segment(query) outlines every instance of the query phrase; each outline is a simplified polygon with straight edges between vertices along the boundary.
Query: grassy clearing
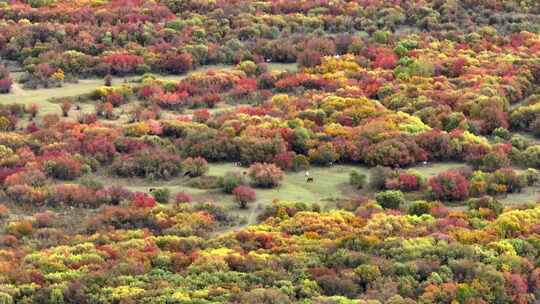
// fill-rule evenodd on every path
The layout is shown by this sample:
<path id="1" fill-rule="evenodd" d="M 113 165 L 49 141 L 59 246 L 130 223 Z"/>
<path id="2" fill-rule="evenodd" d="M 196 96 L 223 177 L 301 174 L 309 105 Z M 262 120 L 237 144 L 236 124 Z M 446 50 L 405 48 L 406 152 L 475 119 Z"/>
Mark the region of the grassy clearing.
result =
<path id="1" fill-rule="evenodd" d="M 310 203 L 317 203 L 324 207 L 330 207 L 337 200 L 353 196 L 360 193 L 369 195 L 373 193 L 363 191 L 359 192 L 349 185 L 349 175 L 352 170 L 356 170 L 369 176 L 369 167 L 355 165 L 337 165 L 330 167 L 313 167 L 309 170 L 310 174 L 314 179 L 314 183 L 306 183 L 305 171 L 297 172 L 287 172 L 281 186 L 273 189 L 256 189 L 257 195 L 257 201 L 247 210 L 238 209 L 232 195 L 225 194 L 219 189 L 204 190 L 188 186 L 188 178 L 180 177 L 167 181 L 153 181 L 137 178 L 116 178 L 99 175 L 93 177 L 105 184 L 121 185 L 133 191 L 149 192 L 149 188 L 161 187 L 168 188 L 172 193 L 185 192 L 193 196 L 195 201 L 205 201 L 214 202 L 225 207 L 240 216 L 251 217 L 259 213 L 259 209 L 269 204 L 274 200 L 300 201 Z M 459 163 L 449 162 L 445 163 L 436 163 L 425 166 L 419 166 L 414 168 L 429 177 L 452 168 L 457 168 L 464 165 Z M 231 163 L 215 163 L 210 165 L 209 176 L 222 176 L 229 171 L 243 172 L 248 168 L 238 167 Z"/>
<path id="2" fill-rule="evenodd" d="M 84 79 L 80 80 L 76 83 L 65 83 L 62 87 L 54 88 L 24 89 L 20 84 L 16 83 L 14 85 L 11 93 L 0 95 L 0 103 L 13 103 L 30 104 L 35 103 L 39 105 L 40 107 L 39 115 L 43 115 L 53 113 L 57 114 L 61 113 L 60 105 L 51 101 L 51 100 L 64 97 L 73 97 L 88 93 L 97 88 L 104 85 L 103 79 L 92 78 L 94 79 Z M 128 77 L 129 78 L 113 78 L 113 85 L 119 85 L 132 79 Z"/>
<path id="3" fill-rule="evenodd" d="M 438 174 L 452 169 L 456 169 L 462 167 L 467 166 L 466 164 L 458 162 L 430 162 L 426 165 L 420 165 L 413 167 L 409 168 L 416 171 L 429 178 Z"/>
<path id="4" fill-rule="evenodd" d="M 154 181 L 138 178 L 118 178 L 106 176 L 103 172 L 92 177 L 106 185 L 116 185 L 123 186 L 131 190 L 149 193 L 150 188 L 168 188 L 173 196 L 179 192 L 185 192 L 193 196 L 195 202 L 212 202 L 224 207 L 232 214 L 244 218 L 244 224 L 253 224 L 264 207 L 270 204 L 274 200 L 300 201 L 308 203 L 318 203 L 324 208 L 334 207 L 336 201 L 340 199 L 349 198 L 359 194 L 371 196 L 375 193 L 368 190 L 358 191 L 349 185 L 349 175 L 352 170 L 356 170 L 369 176 L 369 167 L 355 165 L 337 165 L 330 167 L 313 167 L 309 170 L 310 174 L 314 179 L 314 183 L 306 183 L 305 171 L 297 172 L 287 172 L 281 186 L 273 189 L 255 189 L 257 194 L 257 201 L 251 204 L 248 209 L 239 209 L 232 195 L 225 194 L 219 189 L 199 189 L 188 186 L 189 178 L 179 177 L 166 181 Z M 538 196 L 539 192 L 535 187 L 525 188 L 521 193 L 510 194 L 504 198 L 500 198 L 501 202 L 508 205 L 513 205 L 534 202 Z M 444 171 L 464 166 L 464 164 L 456 162 L 444 162 L 440 163 L 432 163 L 425 166 L 419 166 L 411 168 L 418 171 L 427 177 L 433 176 Z M 212 163 L 208 175 L 213 176 L 222 176 L 229 171 L 243 172 L 248 168 L 238 167 L 231 163 Z M 466 210 L 465 202 L 453 202 L 447 204 L 450 208 L 458 210 Z M 419 192 L 407 193 L 408 200 L 423 199 L 423 194 Z"/>
<path id="5" fill-rule="evenodd" d="M 348 196 L 356 192 L 349 184 L 349 174 L 352 170 L 356 170 L 369 176 L 369 167 L 354 165 L 335 165 L 330 167 L 312 167 L 309 171 L 315 182 L 307 184 L 304 171 L 298 172 L 287 172 L 281 186 L 273 189 L 256 189 L 259 204 L 267 204 L 276 199 L 282 200 L 301 201 L 312 203 L 324 203 Z M 216 202 L 233 203 L 232 196 L 224 194 L 217 190 L 202 190 L 187 186 L 188 178 L 180 177 L 167 181 L 153 181 L 137 178 L 116 178 L 97 175 L 95 178 L 106 184 L 114 184 L 124 186 L 131 190 L 136 191 L 148 192 L 150 188 L 159 187 L 167 187 L 174 193 L 184 191 L 197 197 Z M 432 176 L 444 171 L 462 166 L 462 163 L 440 163 L 427 166 L 420 166 L 413 168 L 428 176 Z M 215 176 L 222 176 L 229 171 L 243 172 L 248 168 L 238 167 L 231 163 L 212 163 L 208 175 Z"/>
<path id="6" fill-rule="evenodd" d="M 509 194 L 505 197 L 500 199 L 501 202 L 506 205 L 516 205 L 532 203 L 537 202 L 537 201 L 540 196 L 540 190 L 536 187 L 528 187 L 523 189 L 520 193 L 515 193 Z"/>
<path id="7" fill-rule="evenodd" d="M 288 172 L 285 176 L 283 183 L 280 187 L 272 189 L 257 189 L 258 202 L 265 204 L 269 203 L 274 199 L 298 201 L 302 201 L 310 203 L 323 203 L 334 199 L 343 197 L 354 190 L 348 185 L 349 173 L 354 169 L 367 174 L 368 169 L 364 167 L 347 165 L 336 165 L 331 167 L 314 167 L 309 170 L 310 176 L 314 178 L 314 183 L 306 183 L 305 172 Z M 231 164 L 227 163 L 223 164 L 212 165 L 210 171 L 210 175 L 222 176 L 228 171 L 245 171 L 245 168 L 238 168 Z"/>
<path id="8" fill-rule="evenodd" d="M 65 83 L 62 87 L 56 88 L 24 89 L 21 84 L 17 83 L 13 84 L 12 93 L 0 95 L 0 104 L 15 103 L 30 104 L 34 103 L 40 105 L 40 116 L 52 113 L 61 113 L 60 105 L 50 101 L 53 99 L 67 97 L 72 97 L 88 93 L 104 84 L 104 80 L 99 78 L 94 78 L 90 79 L 82 79 L 75 83 Z M 222 70 L 235 68 L 231 65 L 209 65 L 201 67 L 186 74 L 180 75 L 156 75 L 157 78 L 164 80 L 177 81 L 185 78 L 194 73 L 203 72 L 210 70 Z M 296 64 L 268 63 L 268 70 L 293 71 L 297 69 Z M 141 76 L 131 76 L 129 77 L 117 77 L 113 78 L 113 85 L 117 85 L 138 79 Z"/>
<path id="9" fill-rule="evenodd" d="M 268 63 L 268 70 L 271 71 L 289 71 L 293 72 L 299 69 L 296 63 Z"/>
<path id="10" fill-rule="evenodd" d="M 179 192 L 185 192 L 193 196 L 195 201 L 204 201 L 213 202 L 225 207 L 235 214 L 247 218 L 249 224 L 254 221 L 261 208 L 269 204 L 275 199 L 282 200 L 301 201 L 309 203 L 319 203 L 323 207 L 334 200 L 350 196 L 355 190 L 348 183 L 350 171 L 354 169 L 367 174 L 369 170 L 365 167 L 345 165 L 338 165 L 330 167 L 318 167 L 310 169 L 310 176 L 314 178 L 314 182 L 307 184 L 304 172 L 288 172 L 281 186 L 273 189 L 256 189 L 257 195 L 257 201 L 251 204 L 249 210 L 241 210 L 237 206 L 232 195 L 225 194 L 219 189 L 206 190 L 193 188 L 187 185 L 189 178 L 180 177 L 166 181 L 151 181 L 139 178 L 118 178 L 106 176 L 103 172 L 90 177 L 106 185 L 116 185 L 123 186 L 132 191 L 149 192 L 150 188 L 168 188 L 173 195 Z M 243 172 L 246 168 L 237 167 L 230 163 L 211 164 L 208 175 L 217 176 L 222 176 L 229 171 Z"/>
<path id="11" fill-rule="evenodd" d="M 9 103 L 15 103 L 28 104 L 35 103 L 40 106 L 40 115 L 52 113 L 61 113 L 60 105 L 48 101 L 53 98 L 68 97 L 75 96 L 89 92 L 99 86 L 103 85 L 103 80 L 99 79 L 84 79 L 86 80 L 81 80 L 77 83 L 68 83 L 63 85 L 65 86 L 58 88 L 44 88 L 32 90 L 23 89 L 19 84 L 14 84 L 13 88 L 11 93 L 0 95 L 0 103 L 4 104 Z"/>

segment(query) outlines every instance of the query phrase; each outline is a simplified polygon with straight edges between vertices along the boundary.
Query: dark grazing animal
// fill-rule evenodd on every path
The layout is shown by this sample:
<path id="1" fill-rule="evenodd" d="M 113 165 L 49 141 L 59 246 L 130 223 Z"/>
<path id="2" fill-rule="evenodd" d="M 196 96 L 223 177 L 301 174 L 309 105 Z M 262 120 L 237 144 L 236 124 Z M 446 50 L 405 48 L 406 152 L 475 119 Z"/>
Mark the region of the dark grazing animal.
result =
<path id="1" fill-rule="evenodd" d="M 314 178 L 310 177 L 306 179 L 308 180 L 305 182 L 309 183 L 313 183 L 314 182 Z"/>

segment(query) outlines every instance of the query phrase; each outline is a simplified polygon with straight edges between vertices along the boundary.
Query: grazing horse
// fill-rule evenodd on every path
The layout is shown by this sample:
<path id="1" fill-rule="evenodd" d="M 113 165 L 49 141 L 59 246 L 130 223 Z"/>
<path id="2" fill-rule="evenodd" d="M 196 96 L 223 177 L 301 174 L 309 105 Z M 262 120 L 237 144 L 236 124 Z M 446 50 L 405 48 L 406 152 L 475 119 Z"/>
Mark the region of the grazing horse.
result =
<path id="1" fill-rule="evenodd" d="M 306 182 L 309 183 L 313 183 L 314 182 L 314 178 L 312 177 L 308 177 L 310 178 L 307 178 Z"/>

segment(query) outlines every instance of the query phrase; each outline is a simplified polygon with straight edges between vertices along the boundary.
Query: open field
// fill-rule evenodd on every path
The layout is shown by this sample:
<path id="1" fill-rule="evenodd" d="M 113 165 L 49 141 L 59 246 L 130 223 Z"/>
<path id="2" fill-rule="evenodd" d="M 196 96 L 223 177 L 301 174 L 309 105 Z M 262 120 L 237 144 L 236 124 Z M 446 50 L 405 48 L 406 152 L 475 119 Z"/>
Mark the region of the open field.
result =
<path id="1" fill-rule="evenodd" d="M 364 167 L 347 165 L 337 165 L 330 167 L 314 167 L 309 170 L 310 176 L 314 178 L 314 183 L 306 183 L 305 171 L 297 172 L 287 172 L 281 186 L 273 189 L 256 189 L 257 195 L 257 201 L 251 204 L 248 210 L 239 209 L 234 201 L 233 196 L 225 194 L 218 189 L 203 190 L 194 188 L 186 185 L 189 179 L 181 177 L 166 181 L 149 181 L 144 179 L 134 178 L 129 179 L 109 177 L 103 175 L 93 176 L 93 178 L 105 184 L 112 184 L 124 186 L 132 191 L 149 192 L 150 188 L 168 188 L 172 193 L 185 192 L 193 196 L 195 201 L 206 201 L 213 202 L 226 207 L 237 215 L 248 216 L 257 206 L 263 207 L 269 204 L 274 200 L 301 201 L 309 203 L 318 203 L 323 207 L 334 200 L 347 197 L 354 193 L 354 189 L 348 184 L 350 170 L 355 170 L 367 174 L 368 170 Z M 237 167 L 231 163 L 211 164 L 208 175 L 222 177 L 227 171 L 243 172 L 247 169 Z"/>
<path id="2" fill-rule="evenodd" d="M 90 79 L 82 79 L 75 83 L 64 83 L 62 87 L 52 88 L 24 89 L 21 84 L 15 83 L 12 88 L 12 92 L 8 94 L 0 94 L 0 104 L 17 103 L 25 104 L 30 104 L 34 103 L 40 106 L 39 116 L 51 113 L 61 113 L 60 105 L 52 102 L 50 100 L 65 97 L 74 97 L 88 93 L 104 84 L 104 79 L 92 78 Z M 202 66 L 195 70 L 190 71 L 186 74 L 180 75 L 155 75 L 160 79 L 164 80 L 177 81 L 185 78 L 194 73 L 202 72 L 212 70 L 230 69 L 234 67 L 229 65 L 209 65 Z M 296 71 L 296 64 L 268 63 L 268 70 L 284 71 L 283 70 Z M 113 77 L 112 86 L 119 85 L 123 83 L 128 83 L 141 77 L 139 76 L 129 76 L 125 77 Z M 84 112 L 90 112 L 91 108 L 87 106 Z M 219 111 L 223 109 L 211 109 L 214 111 Z"/>
<path id="3" fill-rule="evenodd" d="M 152 181 L 140 178 L 120 178 L 108 176 L 104 172 L 89 177 L 108 185 L 112 184 L 122 186 L 132 191 L 150 193 L 150 188 L 166 188 L 170 190 L 172 195 L 181 192 L 189 193 L 195 201 L 206 202 L 211 202 L 224 207 L 233 214 L 243 217 L 246 221 L 244 225 L 253 224 L 256 217 L 264 207 L 276 200 L 303 202 L 311 204 L 317 203 L 324 209 L 333 208 L 338 200 L 345 199 L 359 195 L 365 195 L 373 198 L 374 193 L 368 190 L 355 190 L 349 183 L 349 175 L 352 169 L 369 176 L 369 168 L 365 166 L 353 165 L 335 165 L 330 167 L 313 167 L 309 169 L 310 176 L 314 178 L 314 183 L 306 183 L 305 171 L 295 172 L 287 172 L 281 186 L 273 189 L 256 189 L 257 198 L 256 202 L 251 203 L 249 209 L 240 209 L 232 196 L 224 193 L 219 189 L 198 189 L 188 185 L 191 178 L 179 177 L 165 181 Z M 426 165 L 419 165 L 408 169 L 417 171 L 428 178 L 445 171 L 466 166 L 465 164 L 457 162 L 431 162 Z M 516 205 L 534 202 L 540 192 L 534 187 L 527 187 L 522 192 L 509 194 L 498 199 L 506 205 Z M 242 167 L 238 167 L 231 163 L 211 163 L 207 176 L 220 177 L 230 171 L 242 173 L 248 169 Z M 451 209 L 466 210 L 465 202 L 453 202 L 447 204 Z M 406 195 L 410 200 L 424 199 L 421 193 L 412 192 Z"/>

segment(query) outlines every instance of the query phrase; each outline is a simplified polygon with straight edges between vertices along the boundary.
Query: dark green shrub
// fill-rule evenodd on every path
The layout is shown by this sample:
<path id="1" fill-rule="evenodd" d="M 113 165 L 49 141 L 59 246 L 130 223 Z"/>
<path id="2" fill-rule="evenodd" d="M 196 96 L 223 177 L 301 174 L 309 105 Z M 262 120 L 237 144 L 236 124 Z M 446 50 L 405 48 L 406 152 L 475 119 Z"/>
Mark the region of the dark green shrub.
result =
<path id="1" fill-rule="evenodd" d="M 383 208 L 388 209 L 399 209 L 405 202 L 405 198 L 402 192 L 398 190 L 388 190 L 386 191 L 380 192 L 376 194 L 375 198 L 378 204 L 382 206 Z"/>
<path id="2" fill-rule="evenodd" d="M 223 191 L 226 193 L 232 193 L 233 190 L 237 187 L 246 183 L 245 179 L 242 173 L 229 171 L 225 173 L 223 177 L 222 182 Z"/>
<path id="3" fill-rule="evenodd" d="M 367 179 L 367 175 L 359 172 L 355 170 L 354 170 L 350 172 L 349 180 L 350 184 L 358 189 L 362 189 L 366 185 Z"/>
<path id="4" fill-rule="evenodd" d="M 155 199 L 157 202 L 162 203 L 168 203 L 170 198 L 170 190 L 167 188 L 158 188 L 154 189 L 151 189 L 151 194 Z"/>

